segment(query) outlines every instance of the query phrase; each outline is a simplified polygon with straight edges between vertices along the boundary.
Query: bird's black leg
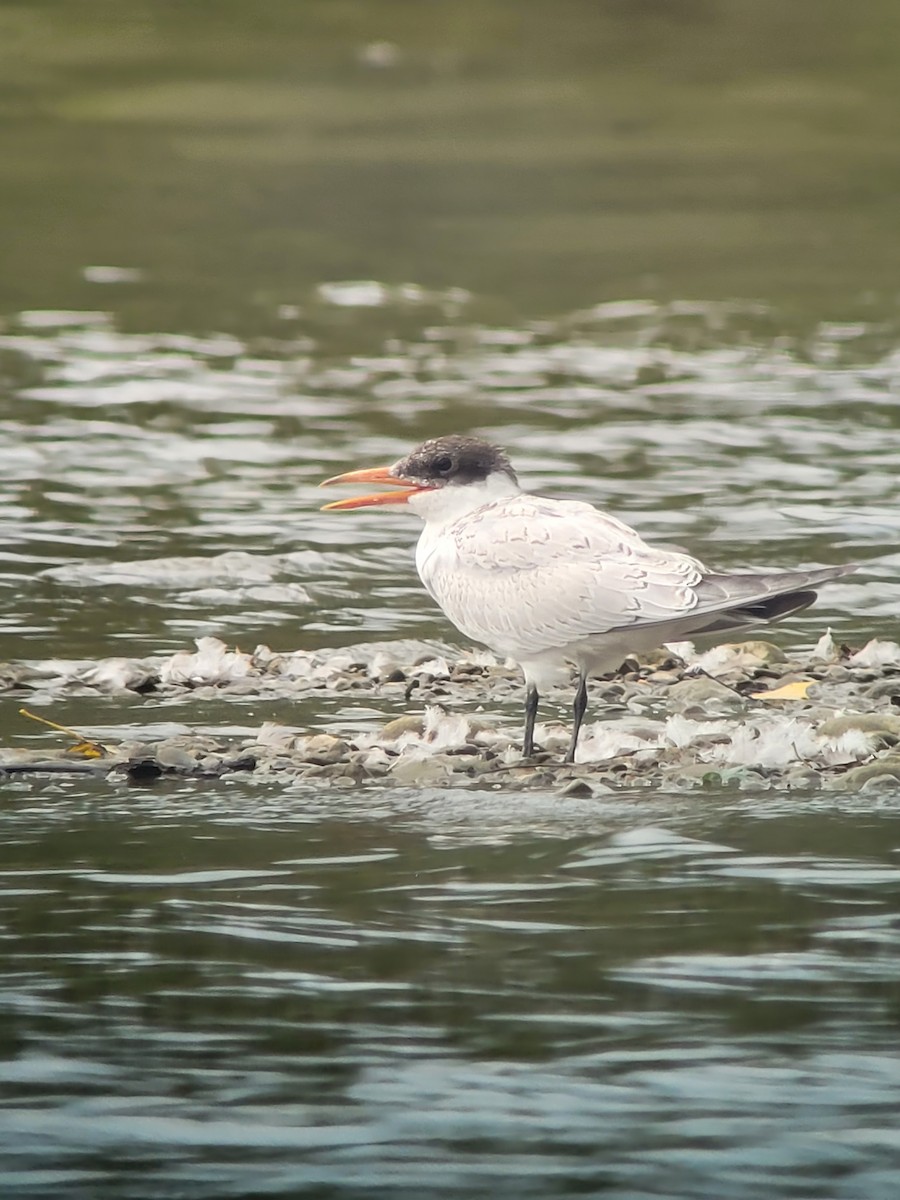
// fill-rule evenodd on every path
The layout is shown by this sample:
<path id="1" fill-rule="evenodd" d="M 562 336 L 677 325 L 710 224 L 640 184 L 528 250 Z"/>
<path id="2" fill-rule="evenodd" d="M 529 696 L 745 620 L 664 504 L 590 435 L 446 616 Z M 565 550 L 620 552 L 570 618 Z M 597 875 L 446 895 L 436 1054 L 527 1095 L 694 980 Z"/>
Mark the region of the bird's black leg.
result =
<path id="1" fill-rule="evenodd" d="M 581 725 L 586 711 L 588 698 L 587 675 L 583 673 L 579 676 L 579 680 L 573 707 L 573 727 L 571 740 L 564 762 L 573 764 Z"/>
<path id="2" fill-rule="evenodd" d="M 523 747 L 523 756 L 529 758 L 534 754 L 534 729 L 539 699 L 539 693 L 536 687 L 532 684 L 527 686 L 525 704 L 525 725 Z"/>

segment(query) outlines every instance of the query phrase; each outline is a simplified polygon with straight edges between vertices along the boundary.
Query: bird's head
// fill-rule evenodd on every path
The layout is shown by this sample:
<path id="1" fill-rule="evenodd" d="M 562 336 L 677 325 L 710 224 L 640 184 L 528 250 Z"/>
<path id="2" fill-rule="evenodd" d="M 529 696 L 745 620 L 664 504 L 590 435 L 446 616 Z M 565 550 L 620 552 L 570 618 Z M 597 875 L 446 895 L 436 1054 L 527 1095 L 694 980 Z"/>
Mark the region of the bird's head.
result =
<path id="1" fill-rule="evenodd" d="M 439 515 L 456 515 L 479 506 L 501 495 L 508 495 L 518 490 L 516 475 L 504 451 L 499 447 L 481 439 L 459 435 L 450 435 L 428 440 L 392 465 L 348 472 L 326 480 L 321 486 L 340 484 L 379 484 L 389 486 L 397 490 L 371 493 L 325 505 L 325 510 L 343 510 L 377 506 L 407 504 L 426 520 Z"/>

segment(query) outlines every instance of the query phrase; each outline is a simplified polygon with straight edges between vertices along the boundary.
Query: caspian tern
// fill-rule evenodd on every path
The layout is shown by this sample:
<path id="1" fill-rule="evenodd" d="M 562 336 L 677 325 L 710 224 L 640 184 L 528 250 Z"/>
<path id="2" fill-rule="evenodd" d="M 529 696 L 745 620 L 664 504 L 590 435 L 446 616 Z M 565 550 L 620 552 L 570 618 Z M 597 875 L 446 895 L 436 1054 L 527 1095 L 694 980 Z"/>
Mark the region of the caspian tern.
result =
<path id="1" fill-rule="evenodd" d="M 428 440 L 392 465 L 353 471 L 330 478 L 322 484 L 383 484 L 399 490 L 364 495 L 323 506 L 332 511 L 405 504 L 426 522 L 416 549 L 416 567 L 426 589 L 458 631 L 522 666 L 526 685 L 523 755 L 534 755 L 534 728 L 540 692 L 568 677 L 567 666 L 574 663 L 578 673 L 572 734 L 565 761 L 573 762 L 587 703 L 587 679 L 618 668 L 630 652 L 653 649 L 667 642 L 700 635 L 729 634 L 752 625 L 779 620 L 813 603 L 818 585 L 856 569 L 850 565 L 795 571 L 733 574 L 710 572 L 699 560 L 679 552 L 651 547 L 630 526 L 584 502 L 550 499 L 523 492 L 505 451 L 479 438 L 454 435 Z"/>

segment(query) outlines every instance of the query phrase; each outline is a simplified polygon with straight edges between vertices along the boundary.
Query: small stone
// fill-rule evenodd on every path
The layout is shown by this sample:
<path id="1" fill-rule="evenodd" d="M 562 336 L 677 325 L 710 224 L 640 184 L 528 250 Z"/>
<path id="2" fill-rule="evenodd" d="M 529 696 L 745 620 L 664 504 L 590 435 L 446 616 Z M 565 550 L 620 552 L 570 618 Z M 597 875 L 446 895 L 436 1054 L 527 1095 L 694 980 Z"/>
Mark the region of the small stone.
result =
<path id="1" fill-rule="evenodd" d="M 862 694 L 874 699 L 892 698 L 896 696 L 900 695 L 900 676 L 893 676 L 873 682 L 862 689 Z"/>
<path id="2" fill-rule="evenodd" d="M 862 784 L 859 790 L 865 792 L 887 789 L 896 790 L 898 783 L 900 783 L 900 775 L 892 772 L 881 772 L 870 775 Z"/>
<path id="3" fill-rule="evenodd" d="M 258 760 L 255 755 L 243 753 L 229 758 L 224 758 L 222 761 L 223 770 L 238 772 L 254 771 L 258 764 Z"/>
<path id="4" fill-rule="evenodd" d="M 825 671 L 823 677 L 829 681 L 835 683 L 846 682 L 852 678 L 852 673 L 849 668 L 842 664 L 832 664 Z"/>
<path id="5" fill-rule="evenodd" d="M 241 678 L 236 680 L 228 682 L 223 688 L 232 696 L 239 695 L 258 695 L 260 688 L 259 681 L 251 678 Z"/>
<path id="6" fill-rule="evenodd" d="M 13 690 L 33 680 L 41 678 L 40 673 L 27 665 L 12 663 L 1 663 L 0 668 L 0 691 Z"/>
<path id="7" fill-rule="evenodd" d="M 163 742 L 157 748 L 155 758 L 160 767 L 170 770 L 183 771 L 193 771 L 197 768 L 198 762 L 197 757 L 180 746 Z"/>
<path id="8" fill-rule="evenodd" d="M 593 797 L 594 791 L 592 787 L 583 779 L 574 779 L 561 788 L 558 794 L 568 797 L 586 798 Z"/>
<path id="9" fill-rule="evenodd" d="M 394 741 L 405 734 L 413 734 L 422 738 L 424 731 L 424 718 L 420 715 L 409 714 L 398 717 L 388 722 L 381 730 L 381 738 L 385 741 Z"/>
<path id="10" fill-rule="evenodd" d="M 140 741 L 125 741 L 117 748 L 127 762 L 136 761 L 146 758 L 155 758 L 156 747 L 148 743 Z"/>
<path id="11" fill-rule="evenodd" d="M 690 708 L 698 708 L 706 712 L 733 711 L 744 706 L 743 698 L 731 689 L 706 676 L 685 679 L 669 688 L 666 697 L 668 707 L 673 708 L 677 711 L 684 711 Z"/>
<path id="12" fill-rule="evenodd" d="M 776 644 L 763 640 L 750 640 L 743 642 L 731 644 L 731 648 L 742 658 L 752 658 L 763 664 L 780 664 L 788 661 L 784 651 Z"/>
<path id="13" fill-rule="evenodd" d="M 784 785 L 791 789 L 819 789 L 822 784 L 821 774 L 812 767 L 803 765 L 788 769 L 784 777 Z"/>
<path id="14" fill-rule="evenodd" d="M 817 727 L 816 732 L 819 737 L 829 739 L 836 739 L 852 730 L 861 732 L 870 736 L 883 746 L 894 746 L 900 739 L 900 717 L 884 714 L 864 714 L 859 713 L 835 717 L 825 721 Z"/>
<path id="15" fill-rule="evenodd" d="M 666 671 L 684 669 L 684 660 L 670 647 L 664 646 L 638 656 L 644 666 Z"/>
<path id="16" fill-rule="evenodd" d="M 721 782 L 721 774 L 707 763 L 691 762 L 685 762 L 676 764 L 664 770 L 664 777 L 668 783 L 677 786 L 688 786 L 692 787 L 707 786 L 718 786 Z"/>
<path id="17" fill-rule="evenodd" d="M 319 765 L 328 765 L 340 762 L 349 751 L 349 743 L 330 734 L 323 733 L 314 735 L 308 739 L 302 753 L 303 761 Z"/>
<path id="18" fill-rule="evenodd" d="M 101 660 L 84 672 L 80 677 L 82 682 L 89 686 L 108 692 L 125 691 L 145 692 L 151 690 L 159 681 L 157 672 L 142 662 L 119 657 Z"/>
<path id="19" fill-rule="evenodd" d="M 140 783 L 153 781 L 162 775 L 162 771 L 155 759 L 147 757 L 130 759 L 124 766 L 124 770 L 131 781 Z"/>
<path id="20" fill-rule="evenodd" d="M 829 787 L 844 790 L 859 791 L 866 785 L 878 780 L 877 787 L 889 786 L 896 787 L 900 782 L 900 755 L 891 754 L 871 762 L 852 768 L 829 782 Z"/>

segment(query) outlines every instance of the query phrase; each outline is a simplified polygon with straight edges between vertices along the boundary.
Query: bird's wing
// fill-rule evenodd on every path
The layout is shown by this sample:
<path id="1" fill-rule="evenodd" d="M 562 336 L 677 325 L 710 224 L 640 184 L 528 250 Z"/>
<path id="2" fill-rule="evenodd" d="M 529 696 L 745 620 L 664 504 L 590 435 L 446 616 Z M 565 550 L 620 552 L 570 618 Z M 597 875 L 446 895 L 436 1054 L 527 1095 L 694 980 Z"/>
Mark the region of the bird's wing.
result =
<path id="1" fill-rule="evenodd" d="M 696 590 L 704 575 L 700 562 L 683 554 L 650 548 L 632 528 L 586 504 L 524 495 L 487 505 L 466 516 L 429 542 L 424 534 L 417 561 L 424 584 L 454 624 L 467 635 L 517 659 L 614 630 L 670 621 L 689 614 L 699 604 Z"/>

